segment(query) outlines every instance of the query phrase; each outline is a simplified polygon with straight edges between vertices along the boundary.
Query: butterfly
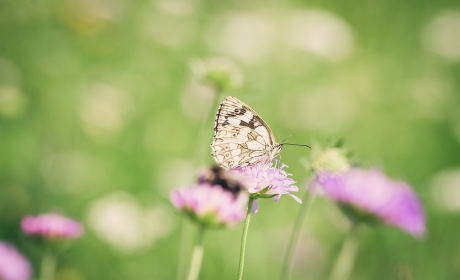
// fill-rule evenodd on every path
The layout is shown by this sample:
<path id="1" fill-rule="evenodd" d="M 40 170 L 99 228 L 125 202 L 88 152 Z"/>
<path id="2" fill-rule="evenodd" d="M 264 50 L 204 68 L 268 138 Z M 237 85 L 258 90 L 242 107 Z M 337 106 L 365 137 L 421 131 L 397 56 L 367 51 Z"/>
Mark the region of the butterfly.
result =
<path id="1" fill-rule="evenodd" d="M 212 151 L 212 155 L 219 166 L 228 170 L 238 167 L 243 167 L 255 164 L 263 161 L 270 162 L 277 154 L 281 152 L 283 145 L 298 145 L 296 144 L 284 144 L 276 142 L 272 131 L 265 121 L 250 107 L 235 97 L 228 96 L 220 105 L 216 115 L 214 130 L 214 138 L 211 145 Z"/>

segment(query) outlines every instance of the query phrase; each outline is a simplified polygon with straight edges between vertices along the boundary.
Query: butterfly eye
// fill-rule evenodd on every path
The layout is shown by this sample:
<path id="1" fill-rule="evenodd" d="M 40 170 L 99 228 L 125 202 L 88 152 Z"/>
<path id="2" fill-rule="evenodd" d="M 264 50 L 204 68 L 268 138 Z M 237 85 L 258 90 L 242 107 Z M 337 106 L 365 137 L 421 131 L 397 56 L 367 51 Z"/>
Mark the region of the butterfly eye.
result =
<path id="1" fill-rule="evenodd" d="M 226 154 L 225 152 L 225 157 L 228 157 L 226 158 L 230 157 L 230 153 L 228 151 Z"/>
<path id="2" fill-rule="evenodd" d="M 235 133 L 231 135 L 234 137 L 236 137 L 237 134 Z"/>
<path id="3" fill-rule="evenodd" d="M 235 131 L 238 132 L 239 132 L 239 128 L 236 128 Z"/>

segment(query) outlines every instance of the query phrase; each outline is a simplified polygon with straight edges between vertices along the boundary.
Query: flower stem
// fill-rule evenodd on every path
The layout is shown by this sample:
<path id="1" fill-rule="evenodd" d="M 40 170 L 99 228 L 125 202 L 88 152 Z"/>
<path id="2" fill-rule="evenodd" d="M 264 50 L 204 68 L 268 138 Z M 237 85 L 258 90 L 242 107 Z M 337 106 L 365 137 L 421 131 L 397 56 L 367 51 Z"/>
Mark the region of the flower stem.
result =
<path id="1" fill-rule="evenodd" d="M 247 213 L 243 230 L 243 232 L 240 250 L 240 258 L 238 274 L 238 280 L 241 280 L 243 275 L 244 259 L 246 241 L 250 220 L 252 208 L 254 202 L 254 198 L 250 197 L 248 202 L 248 206 Z"/>
<path id="2" fill-rule="evenodd" d="M 204 155 L 206 155 L 205 148 L 209 148 L 209 144 L 211 143 L 211 139 L 207 140 L 207 138 L 211 130 L 211 128 L 207 126 L 211 119 L 214 114 L 213 110 L 216 109 L 218 103 L 221 98 L 222 92 L 219 88 L 216 88 L 210 104 L 211 107 L 203 110 L 204 112 L 196 140 L 195 147 L 195 153 L 193 157 L 193 164 L 194 168 L 201 168 L 204 160 Z M 181 221 L 181 225 L 180 234 L 178 258 L 177 275 L 177 280 L 183 279 L 186 273 L 187 261 L 188 255 L 189 257 L 188 251 L 191 241 L 188 232 L 189 230 L 187 224 L 183 221 Z"/>
<path id="3" fill-rule="evenodd" d="M 195 246 L 193 250 L 192 258 L 189 273 L 187 279 L 188 280 L 197 280 L 198 278 L 201 267 L 204 249 L 203 248 L 203 243 L 205 228 L 204 226 L 200 226 L 198 232 L 197 241 Z"/>
<path id="4" fill-rule="evenodd" d="M 303 201 L 304 201 L 300 209 L 297 217 L 291 234 L 290 239 L 286 252 L 282 267 L 281 273 L 280 275 L 280 279 L 283 280 L 289 279 L 290 272 L 292 268 L 292 262 L 293 256 L 295 252 L 295 248 L 302 226 L 305 222 L 308 213 L 314 200 L 314 194 L 310 191 L 306 191 Z"/>
<path id="5" fill-rule="evenodd" d="M 40 280 L 53 280 L 54 278 L 56 263 L 56 259 L 54 254 L 51 249 L 46 249 L 43 256 L 41 266 L 40 276 Z"/>
<path id="6" fill-rule="evenodd" d="M 359 232 L 359 226 L 353 225 L 344 242 L 333 267 L 331 275 L 329 279 L 332 280 L 348 280 L 354 265 L 355 258 L 358 246 Z"/>
<path id="7" fill-rule="evenodd" d="M 180 232 L 178 256 L 178 262 L 176 280 L 181 280 L 185 279 L 191 255 L 190 255 L 192 240 L 193 236 L 188 233 L 194 229 L 191 224 L 185 219 L 181 219 L 179 229 Z"/>
<path id="8" fill-rule="evenodd" d="M 195 158 L 196 162 L 195 167 L 199 167 L 203 162 L 204 155 L 208 155 L 210 154 L 205 152 L 205 148 L 209 148 L 209 144 L 211 143 L 211 138 L 207 139 L 209 135 L 212 130 L 208 125 L 211 119 L 214 115 L 217 110 L 217 106 L 221 98 L 222 93 L 222 89 L 216 87 L 211 101 L 210 106 L 203 116 L 199 131 L 199 134 L 197 138 L 196 149 L 196 153 Z"/>

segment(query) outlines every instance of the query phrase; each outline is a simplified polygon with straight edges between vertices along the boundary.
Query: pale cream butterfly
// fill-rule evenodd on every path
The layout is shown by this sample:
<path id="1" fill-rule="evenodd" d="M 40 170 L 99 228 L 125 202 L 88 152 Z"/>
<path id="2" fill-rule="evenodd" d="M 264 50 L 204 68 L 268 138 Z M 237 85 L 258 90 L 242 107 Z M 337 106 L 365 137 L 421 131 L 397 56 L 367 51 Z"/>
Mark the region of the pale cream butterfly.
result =
<path id="1" fill-rule="evenodd" d="M 306 145 L 301 145 L 284 143 L 277 143 L 271 130 L 264 120 L 251 108 L 236 98 L 229 95 L 220 105 L 216 115 L 214 131 L 215 132 L 213 141 L 211 145 L 212 151 L 212 155 L 219 166 L 228 170 L 237 167 L 242 167 L 252 165 L 262 161 L 269 162 L 281 151 L 283 145 L 293 145 L 310 147 Z"/>

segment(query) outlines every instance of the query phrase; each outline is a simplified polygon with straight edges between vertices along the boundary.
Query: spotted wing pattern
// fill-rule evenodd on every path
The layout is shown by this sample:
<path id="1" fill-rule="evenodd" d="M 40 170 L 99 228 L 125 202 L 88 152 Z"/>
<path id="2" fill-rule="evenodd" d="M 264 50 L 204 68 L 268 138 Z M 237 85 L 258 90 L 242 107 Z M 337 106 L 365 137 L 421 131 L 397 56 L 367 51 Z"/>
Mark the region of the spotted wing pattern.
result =
<path id="1" fill-rule="evenodd" d="M 271 152 L 276 144 L 272 131 L 259 115 L 255 111 L 235 97 L 229 97 L 221 103 L 216 116 L 214 131 L 215 132 L 214 139 L 211 145 L 212 149 L 212 154 L 218 165 L 226 169 L 232 169 L 236 167 L 242 167 L 254 164 L 270 156 Z"/>

